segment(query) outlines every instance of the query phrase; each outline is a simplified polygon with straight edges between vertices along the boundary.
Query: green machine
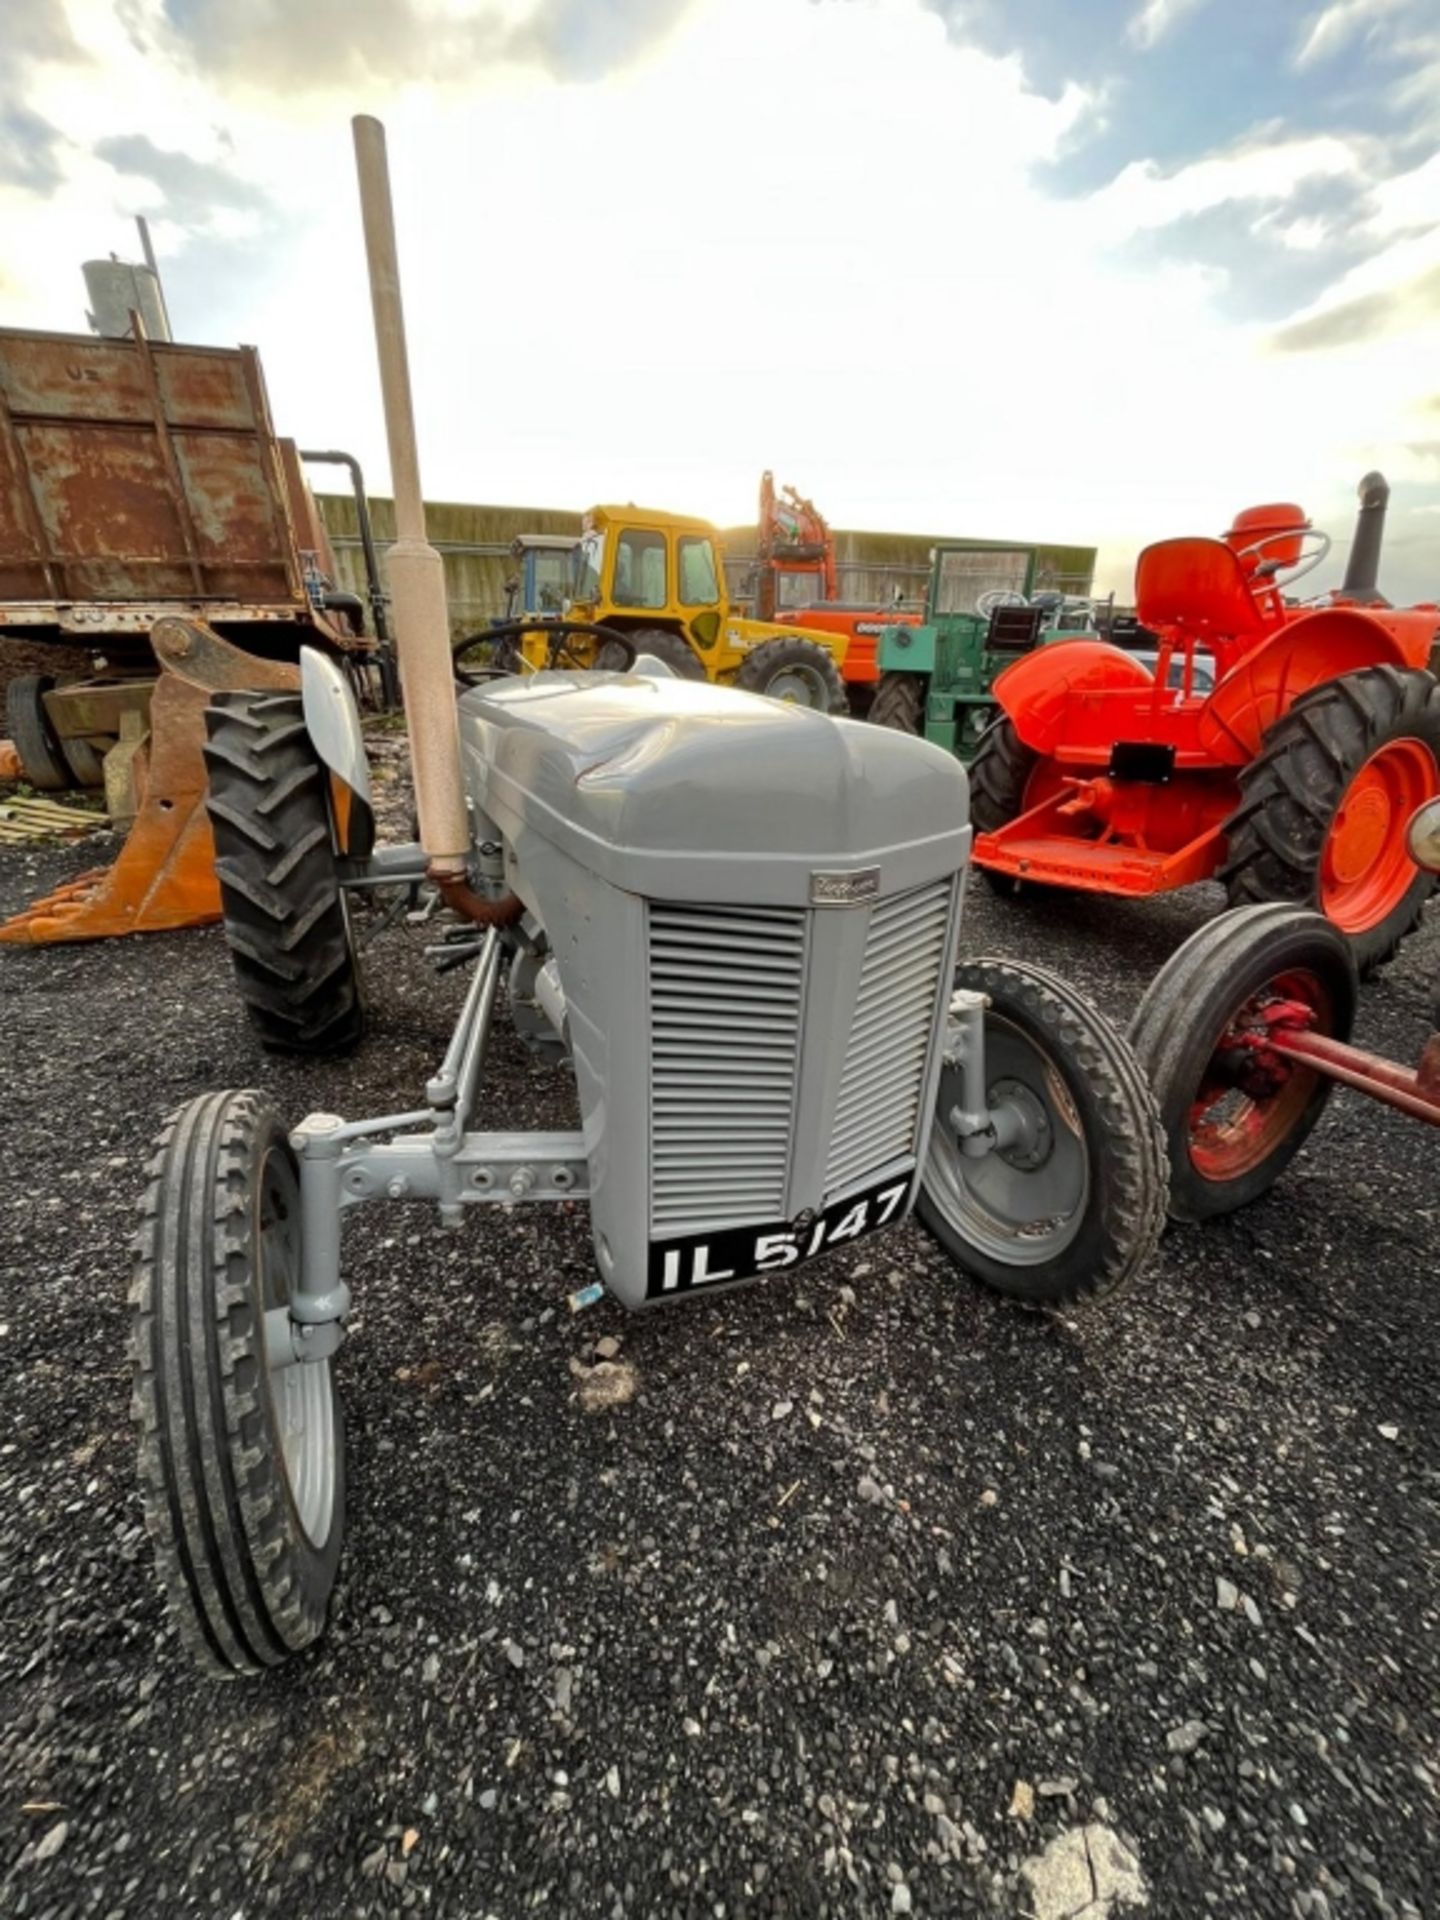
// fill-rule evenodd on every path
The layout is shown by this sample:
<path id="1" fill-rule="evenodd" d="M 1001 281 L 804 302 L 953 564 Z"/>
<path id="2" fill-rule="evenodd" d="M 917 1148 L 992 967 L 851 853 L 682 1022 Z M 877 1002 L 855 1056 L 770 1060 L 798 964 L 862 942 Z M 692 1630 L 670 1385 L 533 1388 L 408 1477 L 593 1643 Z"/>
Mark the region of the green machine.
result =
<path id="1" fill-rule="evenodd" d="M 934 547 L 923 623 L 886 626 L 877 640 L 878 683 L 869 721 L 927 738 L 969 763 L 994 712 L 991 683 L 1012 659 L 1050 640 L 1095 630 L 1091 600 L 1052 591 L 1035 591 L 1037 547 L 957 541 Z"/>

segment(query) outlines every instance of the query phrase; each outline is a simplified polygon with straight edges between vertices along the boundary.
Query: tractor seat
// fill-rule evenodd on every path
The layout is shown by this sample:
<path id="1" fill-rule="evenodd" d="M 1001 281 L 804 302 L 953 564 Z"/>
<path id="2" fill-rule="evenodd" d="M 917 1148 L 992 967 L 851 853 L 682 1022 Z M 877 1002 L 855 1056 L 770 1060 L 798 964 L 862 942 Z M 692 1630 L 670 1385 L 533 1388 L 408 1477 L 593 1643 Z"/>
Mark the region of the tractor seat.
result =
<path id="1" fill-rule="evenodd" d="M 1155 630 L 1175 629 L 1243 643 L 1260 637 L 1268 628 L 1251 593 L 1242 565 L 1234 551 L 1217 538 L 1187 537 L 1158 542 L 1141 551 L 1136 569 L 1136 607 L 1140 623 Z"/>

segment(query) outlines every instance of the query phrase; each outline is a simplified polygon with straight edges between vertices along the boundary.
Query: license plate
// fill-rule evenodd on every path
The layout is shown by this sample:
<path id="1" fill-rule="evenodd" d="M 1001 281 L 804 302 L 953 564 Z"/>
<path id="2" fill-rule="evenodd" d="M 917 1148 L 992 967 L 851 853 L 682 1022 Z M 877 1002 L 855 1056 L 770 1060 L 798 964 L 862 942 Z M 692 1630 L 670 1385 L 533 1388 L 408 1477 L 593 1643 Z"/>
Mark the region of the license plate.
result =
<path id="1" fill-rule="evenodd" d="M 833 1248 L 851 1243 L 902 1218 L 914 1176 L 911 1172 L 827 1207 L 804 1223 L 728 1229 L 650 1245 L 646 1295 L 651 1299 L 667 1298 L 717 1284 L 722 1284 L 789 1269 Z"/>

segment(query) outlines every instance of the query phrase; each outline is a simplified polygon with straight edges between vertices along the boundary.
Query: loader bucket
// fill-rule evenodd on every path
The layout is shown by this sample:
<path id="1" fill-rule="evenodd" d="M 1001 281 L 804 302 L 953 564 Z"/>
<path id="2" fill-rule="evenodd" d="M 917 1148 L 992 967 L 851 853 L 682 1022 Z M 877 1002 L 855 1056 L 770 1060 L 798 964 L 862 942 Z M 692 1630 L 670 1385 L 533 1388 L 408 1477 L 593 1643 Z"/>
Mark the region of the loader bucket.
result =
<path id="1" fill-rule="evenodd" d="M 0 927 L 0 942 L 36 945 L 74 942 L 208 924 L 221 919 L 221 899 L 214 871 L 214 846 L 205 806 L 207 779 L 203 753 L 205 708 L 214 692 L 251 687 L 299 688 L 297 668 L 252 656 L 223 640 L 198 621 L 175 618 L 158 622 L 151 640 L 162 670 L 151 700 L 149 740 L 140 803 L 126 842 L 112 867 L 90 871 L 39 900 Z"/>

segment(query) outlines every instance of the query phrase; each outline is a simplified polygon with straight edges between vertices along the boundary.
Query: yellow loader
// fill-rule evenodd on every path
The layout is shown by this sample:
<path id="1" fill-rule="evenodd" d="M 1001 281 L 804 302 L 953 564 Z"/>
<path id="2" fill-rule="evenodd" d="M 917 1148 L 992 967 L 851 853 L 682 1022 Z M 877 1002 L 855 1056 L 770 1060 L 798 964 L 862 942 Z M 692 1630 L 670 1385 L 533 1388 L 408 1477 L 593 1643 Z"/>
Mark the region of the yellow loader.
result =
<path id="1" fill-rule="evenodd" d="M 660 659 L 680 677 L 727 683 L 788 702 L 838 714 L 849 711 L 842 672 L 848 636 L 746 618 L 731 606 L 725 585 L 721 547 L 715 528 L 702 520 L 630 506 L 598 506 L 585 514 L 562 626 L 550 627 L 542 620 L 519 631 L 510 628 L 465 636 L 455 647 L 457 673 L 465 681 L 479 655 L 488 652 L 491 665 L 529 671 L 566 663 L 582 667 L 622 667 L 621 648 L 597 635 L 576 634 L 574 622 L 622 633 L 639 651 Z"/>

